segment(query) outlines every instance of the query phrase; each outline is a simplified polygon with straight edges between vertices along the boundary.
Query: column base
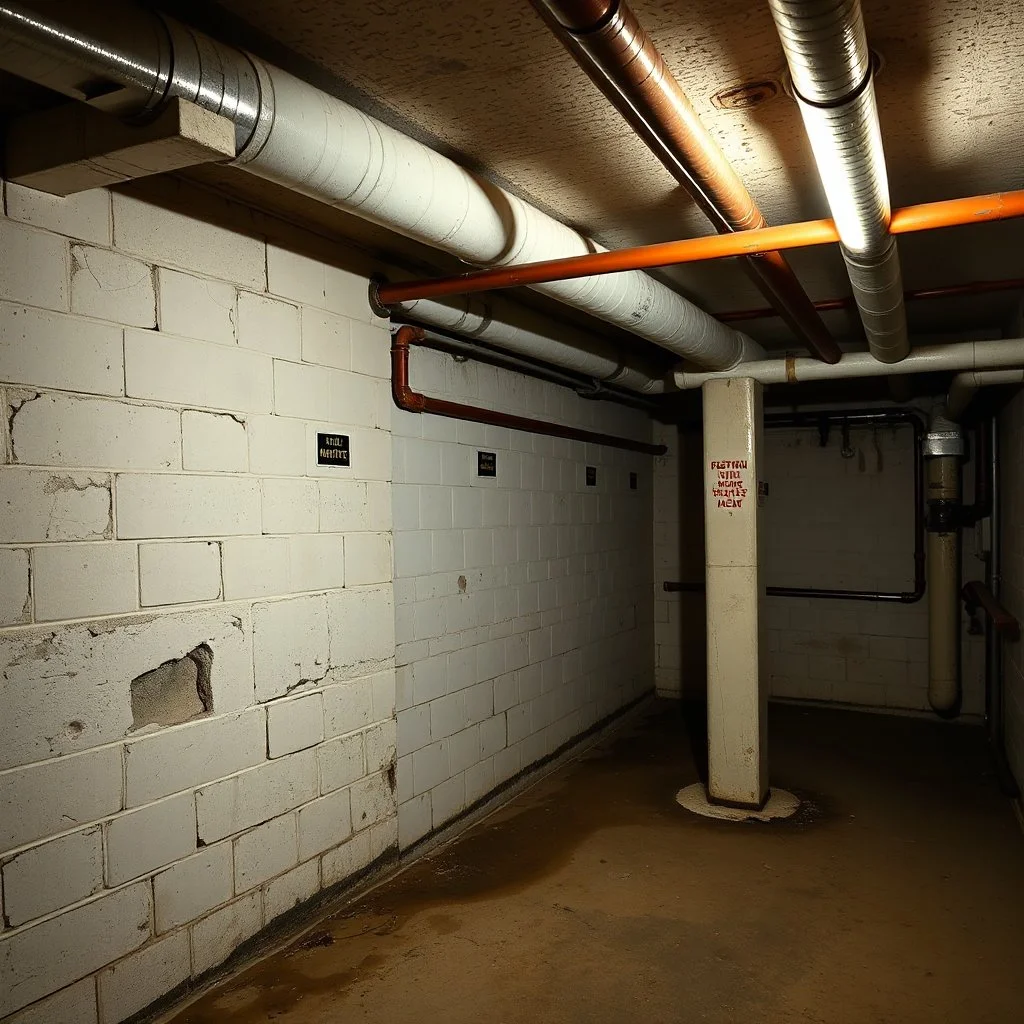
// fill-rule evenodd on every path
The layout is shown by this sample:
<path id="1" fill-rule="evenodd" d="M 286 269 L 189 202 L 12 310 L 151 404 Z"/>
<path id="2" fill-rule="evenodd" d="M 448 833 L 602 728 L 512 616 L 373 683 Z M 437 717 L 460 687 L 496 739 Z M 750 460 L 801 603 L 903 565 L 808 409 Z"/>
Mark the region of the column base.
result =
<path id="1" fill-rule="evenodd" d="M 787 791 L 776 788 L 771 789 L 767 800 L 761 809 L 730 806 L 710 802 L 704 783 L 695 783 L 680 790 L 676 796 L 676 801 L 685 809 L 701 816 L 729 821 L 768 821 L 788 818 L 795 814 L 800 805 L 799 799 Z"/>

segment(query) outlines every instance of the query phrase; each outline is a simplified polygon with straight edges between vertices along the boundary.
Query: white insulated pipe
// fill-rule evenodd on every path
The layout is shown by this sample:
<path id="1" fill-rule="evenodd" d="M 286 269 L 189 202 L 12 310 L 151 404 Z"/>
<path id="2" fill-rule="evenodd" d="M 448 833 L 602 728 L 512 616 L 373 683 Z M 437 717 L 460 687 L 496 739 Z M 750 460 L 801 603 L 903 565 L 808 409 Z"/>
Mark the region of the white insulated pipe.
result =
<path id="1" fill-rule="evenodd" d="M 706 380 L 749 377 L 765 384 L 778 384 L 802 381 L 859 378 L 947 371 L 983 370 L 1020 367 L 1024 362 L 1024 338 L 1012 339 L 957 342 L 948 344 L 916 347 L 905 359 L 893 364 L 882 363 L 869 352 L 845 352 L 838 363 L 830 365 L 811 358 L 793 357 L 749 362 L 727 371 L 694 372 L 676 371 L 673 376 L 676 386 L 682 390 L 700 388 Z"/>
<path id="2" fill-rule="evenodd" d="M 946 417 L 953 422 L 958 422 L 974 398 L 979 389 L 986 386 L 1019 384 L 1024 382 L 1024 369 L 1012 369 L 1008 370 L 975 370 L 958 373 L 951 382 L 946 401 Z"/>
<path id="3" fill-rule="evenodd" d="M 115 30 L 119 16 L 106 10 L 100 21 L 90 5 L 59 0 L 39 6 L 0 0 L 0 66 L 30 78 L 38 69 L 53 86 L 55 61 L 86 67 L 92 75 L 126 86 L 124 102 L 136 96 L 139 111 L 153 109 L 175 95 L 234 120 L 238 145 L 235 164 L 246 171 L 440 249 L 478 267 L 503 266 L 582 255 L 598 249 L 591 240 L 506 191 L 337 98 L 238 49 L 217 42 L 162 15 L 133 8 L 129 16 L 136 29 L 128 36 Z M 765 355 L 757 343 L 707 314 L 677 293 L 639 270 L 538 285 L 536 289 L 702 366 L 722 370 Z M 119 105 L 119 113 L 134 112 Z"/>
<path id="4" fill-rule="evenodd" d="M 951 522 L 948 529 L 929 529 L 927 536 L 927 590 L 929 651 L 928 700 L 932 708 L 941 715 L 955 714 L 960 698 L 960 598 L 959 535 L 957 525 Z M 940 501 L 958 505 L 960 497 L 960 466 L 958 456 L 943 455 L 927 458 L 927 495 L 929 502 Z"/>

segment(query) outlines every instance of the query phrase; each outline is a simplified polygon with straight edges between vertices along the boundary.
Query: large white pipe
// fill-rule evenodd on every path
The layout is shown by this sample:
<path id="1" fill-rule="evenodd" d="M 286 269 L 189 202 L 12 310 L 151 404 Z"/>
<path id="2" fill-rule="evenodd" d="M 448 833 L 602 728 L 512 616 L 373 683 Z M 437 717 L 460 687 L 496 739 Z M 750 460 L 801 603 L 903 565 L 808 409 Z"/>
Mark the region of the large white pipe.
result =
<path id="1" fill-rule="evenodd" d="M 946 415 L 951 421 L 958 422 L 981 387 L 1024 383 L 1024 369 L 1012 369 L 1010 370 L 1000 370 L 968 371 L 957 374 L 951 382 L 946 401 Z"/>
<path id="2" fill-rule="evenodd" d="M 93 74 L 127 86 L 126 96 L 138 97 L 139 109 L 152 109 L 171 96 L 182 97 L 234 120 L 238 145 L 236 165 L 251 173 L 445 251 L 475 266 L 504 266 L 587 254 L 598 247 L 578 232 L 436 152 L 340 100 L 282 70 L 152 12 L 148 23 L 126 36 L 110 27 L 119 17 L 106 11 L 101 22 L 88 4 L 53 2 L 38 8 L 12 0 L 0 1 L 0 66 L 29 77 L 44 73 L 52 85 L 54 58 L 88 67 Z M 755 342 L 712 317 L 647 274 L 633 271 L 539 285 L 538 290 L 705 367 L 723 369 L 765 354 Z"/>
<path id="3" fill-rule="evenodd" d="M 897 363 L 889 364 L 878 361 L 871 353 L 859 352 L 845 353 L 838 363 L 830 365 L 811 358 L 790 358 L 753 361 L 727 371 L 697 372 L 676 371 L 673 376 L 678 389 L 700 388 L 706 380 L 739 377 L 749 377 L 766 384 L 791 383 L 801 381 L 859 378 L 932 372 L 995 369 L 1021 366 L 1024 362 L 1024 338 L 1013 339 L 959 342 L 915 348 L 909 356 Z"/>
<path id="4" fill-rule="evenodd" d="M 503 349 L 556 365 L 593 378 L 647 394 L 659 394 L 665 391 L 665 381 L 653 371 L 623 364 L 614 346 L 605 339 L 591 335 L 567 325 L 559 325 L 557 338 L 551 336 L 550 322 L 533 311 L 496 300 L 484 301 L 480 296 L 463 296 L 449 301 L 419 300 L 403 304 L 403 314 L 415 321 L 432 326 Z"/>

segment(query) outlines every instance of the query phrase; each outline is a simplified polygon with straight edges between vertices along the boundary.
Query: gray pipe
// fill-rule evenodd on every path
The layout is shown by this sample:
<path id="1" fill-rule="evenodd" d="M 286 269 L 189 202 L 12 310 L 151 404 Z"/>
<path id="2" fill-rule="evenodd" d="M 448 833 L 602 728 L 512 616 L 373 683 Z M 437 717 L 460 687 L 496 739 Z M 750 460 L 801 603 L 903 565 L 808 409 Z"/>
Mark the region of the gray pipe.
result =
<path id="1" fill-rule="evenodd" d="M 889 234 L 890 208 L 888 185 L 874 92 L 871 62 L 859 0 L 768 0 L 790 69 L 793 88 L 815 157 L 819 175 L 841 238 L 843 255 L 870 351 L 885 364 L 900 361 L 910 352 L 896 239 Z"/>

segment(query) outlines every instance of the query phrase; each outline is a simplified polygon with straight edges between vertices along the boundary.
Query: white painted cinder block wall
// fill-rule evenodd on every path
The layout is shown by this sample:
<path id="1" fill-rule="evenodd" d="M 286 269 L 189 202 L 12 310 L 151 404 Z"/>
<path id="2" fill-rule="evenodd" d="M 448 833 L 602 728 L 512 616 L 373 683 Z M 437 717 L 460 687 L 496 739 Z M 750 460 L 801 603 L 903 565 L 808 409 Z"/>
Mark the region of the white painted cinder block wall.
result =
<path id="1" fill-rule="evenodd" d="M 1001 599 L 1018 620 L 1024 621 L 1024 394 L 1018 394 L 1002 413 L 1000 419 L 1000 479 L 1002 487 L 1002 580 Z M 1009 763 L 1019 785 L 1024 789 L 1024 660 L 1023 643 L 1007 643 L 1002 644 L 1005 729 L 1005 741 Z"/>
<path id="2" fill-rule="evenodd" d="M 0 473 L 0 853 L 3 905 L 0 939 L 0 1018 L 13 1021 L 116 1022 L 224 960 L 236 946 L 297 902 L 351 876 L 396 846 L 394 656 L 390 489 L 391 461 L 388 331 L 367 309 L 365 278 L 306 255 L 316 244 L 274 222 L 185 186 L 155 183 L 138 193 L 95 191 L 62 202 L 8 184 L 0 226 L 0 395 L 5 406 Z M 186 724 L 133 731 L 129 681 L 202 643 L 212 648 L 212 713 Z M 352 469 L 318 468 L 314 456 L 316 431 L 351 435 Z"/>
<path id="3" fill-rule="evenodd" d="M 0 224 L 0 584 L 0 903 L 0 1019 L 6 1024 L 118 1022 L 225 960 L 235 948 L 283 912 L 411 843 L 650 688 L 653 680 L 651 458 L 398 412 L 390 404 L 387 330 L 366 305 L 367 265 L 337 246 L 181 182 L 156 180 L 59 201 L 8 184 Z M 417 350 L 412 382 L 426 391 L 647 439 L 646 417 L 526 378 Z M 182 724 L 133 730 L 130 681 L 202 644 L 212 649 L 212 712 Z M 351 435 L 352 468 L 317 466 L 317 432 Z M 474 477 L 477 448 L 497 453 L 497 480 Z M 598 486 L 585 486 L 585 465 L 597 466 Z"/>
<path id="4" fill-rule="evenodd" d="M 627 451 L 395 410 L 393 431 L 399 826 L 402 847 L 444 824 L 489 792 L 650 689 L 653 677 L 652 578 L 652 458 Z M 649 441 L 652 427 L 644 413 L 580 398 L 568 389 L 428 350 L 412 351 L 412 385 L 432 395 Z M 477 452 L 495 453 L 497 477 L 477 476 Z M 596 467 L 596 486 L 586 486 L 586 466 Z M 630 472 L 637 473 L 637 490 L 630 489 Z"/>
<path id="5" fill-rule="evenodd" d="M 766 469 L 770 490 L 762 518 L 765 585 L 908 591 L 913 589 L 913 532 L 912 433 L 908 427 L 876 429 L 868 427 L 850 430 L 851 457 L 842 457 L 841 429 L 833 427 L 827 446 L 820 447 L 817 429 L 773 429 L 765 431 Z M 766 598 L 763 638 L 770 696 L 927 712 L 927 600 L 907 604 L 777 597 Z M 702 488 L 700 459 L 690 459 L 680 473 L 677 443 L 661 462 L 656 483 L 656 563 L 663 579 L 702 579 L 702 568 L 671 525 L 675 509 L 688 493 Z M 702 691 L 687 678 L 699 663 L 690 649 L 704 639 L 685 617 L 700 596 L 658 594 L 658 690 L 667 695 Z M 967 633 L 968 620 L 962 616 L 964 713 L 981 714 L 984 700 L 982 640 Z M 965 533 L 963 579 L 982 578 L 984 569 L 973 553 L 973 532 Z M 970 469 L 965 474 L 965 501 L 971 499 Z"/>

